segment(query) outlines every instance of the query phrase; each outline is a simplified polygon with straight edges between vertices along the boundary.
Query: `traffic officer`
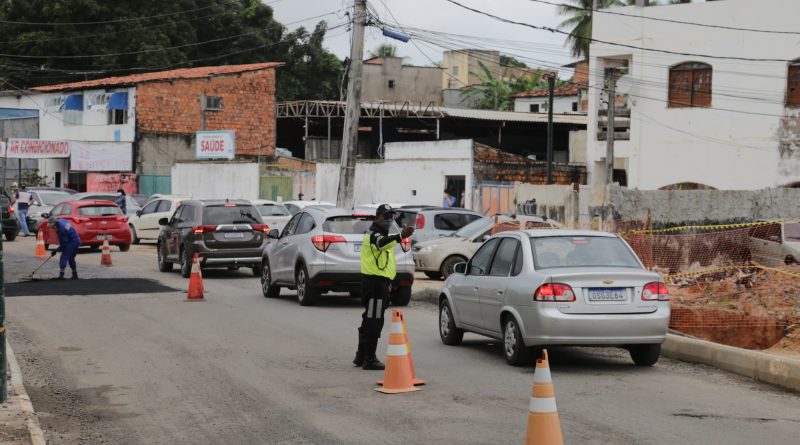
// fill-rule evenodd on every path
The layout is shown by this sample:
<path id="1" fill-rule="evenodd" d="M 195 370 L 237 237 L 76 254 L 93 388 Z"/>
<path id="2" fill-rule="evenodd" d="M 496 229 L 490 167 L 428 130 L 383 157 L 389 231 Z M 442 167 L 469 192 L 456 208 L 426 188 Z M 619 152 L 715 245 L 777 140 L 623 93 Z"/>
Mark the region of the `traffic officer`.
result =
<path id="1" fill-rule="evenodd" d="M 390 294 L 390 286 L 396 275 L 396 261 L 393 248 L 403 239 L 413 235 L 414 229 L 404 225 L 399 234 L 389 235 L 389 231 L 393 223 L 394 211 L 388 204 L 381 204 L 376 211 L 376 218 L 365 234 L 361 250 L 362 302 L 364 309 L 359 334 L 358 349 L 353 363 L 367 370 L 383 370 L 385 365 L 376 358 L 376 350 L 384 323 L 384 312 L 389 304 Z"/>
<path id="2" fill-rule="evenodd" d="M 59 260 L 60 272 L 58 279 L 64 279 L 66 267 L 68 263 L 72 271 L 72 279 L 78 279 L 75 258 L 81 243 L 80 238 L 77 232 L 67 220 L 57 220 L 54 216 L 50 216 L 48 222 L 52 228 L 56 229 L 59 240 L 59 247 L 50 254 L 54 256 L 59 252 L 61 252 L 60 262 Z"/>

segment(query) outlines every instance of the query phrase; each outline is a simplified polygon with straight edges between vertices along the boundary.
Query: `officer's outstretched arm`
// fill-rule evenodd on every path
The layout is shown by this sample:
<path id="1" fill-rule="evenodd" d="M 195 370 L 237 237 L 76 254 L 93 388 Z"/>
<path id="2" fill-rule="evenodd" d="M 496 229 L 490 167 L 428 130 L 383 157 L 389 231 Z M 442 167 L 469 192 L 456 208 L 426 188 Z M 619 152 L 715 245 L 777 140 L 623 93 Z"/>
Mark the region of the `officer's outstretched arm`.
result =
<path id="1" fill-rule="evenodd" d="M 372 244 L 376 246 L 381 251 L 389 250 L 393 249 L 396 244 L 401 241 L 399 234 L 395 235 L 389 235 L 385 236 L 376 232 L 371 235 L 371 240 Z"/>

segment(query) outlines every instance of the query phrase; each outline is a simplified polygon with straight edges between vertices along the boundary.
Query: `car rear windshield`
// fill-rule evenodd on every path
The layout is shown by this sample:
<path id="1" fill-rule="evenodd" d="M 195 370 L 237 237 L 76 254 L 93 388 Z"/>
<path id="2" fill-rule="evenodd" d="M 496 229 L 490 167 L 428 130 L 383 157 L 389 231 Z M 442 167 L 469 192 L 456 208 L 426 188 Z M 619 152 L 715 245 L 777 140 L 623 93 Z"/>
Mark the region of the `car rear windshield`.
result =
<path id="1" fill-rule="evenodd" d="M 38 194 L 42 202 L 41 204 L 47 206 L 53 206 L 63 201 L 67 200 L 71 198 L 71 194 L 64 192 L 43 192 L 39 191 Z"/>
<path id="2" fill-rule="evenodd" d="M 99 206 L 83 206 L 78 208 L 78 214 L 84 216 L 113 216 L 122 214 L 121 209 L 116 206 L 101 205 Z"/>
<path id="3" fill-rule="evenodd" d="M 216 205 L 203 207 L 202 224 L 207 225 L 240 224 L 262 224 L 262 220 L 256 209 L 251 205 L 227 205 Z"/>
<path id="4" fill-rule="evenodd" d="M 534 257 L 535 267 L 539 269 L 569 267 L 616 267 L 641 268 L 637 259 L 627 246 L 617 237 L 571 236 L 556 236 L 554 237 L 537 237 L 531 238 L 531 244 Z"/>
<path id="5" fill-rule="evenodd" d="M 323 225 L 323 231 L 328 233 L 345 234 L 362 234 L 366 233 L 373 222 L 374 217 L 370 216 L 358 216 L 344 215 L 327 218 Z M 399 233 L 399 227 L 393 222 L 389 232 L 392 233 Z"/>
<path id="6" fill-rule="evenodd" d="M 257 206 L 260 214 L 263 216 L 289 216 L 290 214 L 286 208 L 280 205 L 270 204 L 261 204 Z"/>

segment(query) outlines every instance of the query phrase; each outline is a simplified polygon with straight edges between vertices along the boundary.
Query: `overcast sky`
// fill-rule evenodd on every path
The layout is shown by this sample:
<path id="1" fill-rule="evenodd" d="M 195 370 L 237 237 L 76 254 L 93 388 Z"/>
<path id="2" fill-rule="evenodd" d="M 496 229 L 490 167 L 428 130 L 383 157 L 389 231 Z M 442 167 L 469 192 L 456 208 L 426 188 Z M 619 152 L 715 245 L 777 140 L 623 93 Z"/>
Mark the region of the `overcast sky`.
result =
<path id="1" fill-rule="evenodd" d="M 381 18 L 394 23 L 390 11 L 402 25 L 439 32 L 472 36 L 466 44 L 446 43 L 447 46 L 465 48 L 479 45 L 485 48 L 492 47 L 506 54 L 515 55 L 530 66 L 535 67 L 547 64 L 551 67 L 568 63 L 574 60 L 563 46 L 563 35 L 503 23 L 494 19 L 465 10 L 444 0 L 368 0 Z M 538 25 L 554 27 L 564 19 L 556 14 L 556 7 L 527 0 L 457 0 L 461 3 L 503 17 Z M 285 24 L 335 11 L 337 13 L 324 18 L 331 25 L 345 21 L 344 13 L 352 4 L 352 0 L 263 0 L 275 10 L 275 19 Z M 378 28 L 368 28 L 365 55 L 382 43 L 387 42 L 397 45 L 398 56 L 410 57 L 413 64 L 431 65 L 431 61 L 441 61 L 443 49 L 423 40 L 431 40 L 430 36 L 416 41 L 422 52 L 411 43 L 404 43 L 384 38 Z M 327 48 L 341 58 L 349 56 L 349 34 L 342 28 L 330 32 L 331 36 L 326 41 Z M 317 18 L 288 26 L 293 29 L 301 25 L 311 30 L 321 18 Z M 469 41 L 477 42 L 471 45 Z"/>

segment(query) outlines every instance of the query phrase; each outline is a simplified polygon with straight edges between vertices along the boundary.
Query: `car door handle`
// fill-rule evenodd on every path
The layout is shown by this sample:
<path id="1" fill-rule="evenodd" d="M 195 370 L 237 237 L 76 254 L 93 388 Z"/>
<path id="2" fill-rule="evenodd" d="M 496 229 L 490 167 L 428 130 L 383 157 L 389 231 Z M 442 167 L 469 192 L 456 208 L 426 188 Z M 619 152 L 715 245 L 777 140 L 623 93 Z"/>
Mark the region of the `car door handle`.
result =
<path id="1" fill-rule="evenodd" d="M 476 291 L 477 291 L 481 288 L 479 286 L 475 286 L 474 289 Z"/>
<path id="2" fill-rule="evenodd" d="M 498 290 L 497 293 L 497 295 L 503 295 L 504 293 L 504 291 L 500 290 Z"/>

